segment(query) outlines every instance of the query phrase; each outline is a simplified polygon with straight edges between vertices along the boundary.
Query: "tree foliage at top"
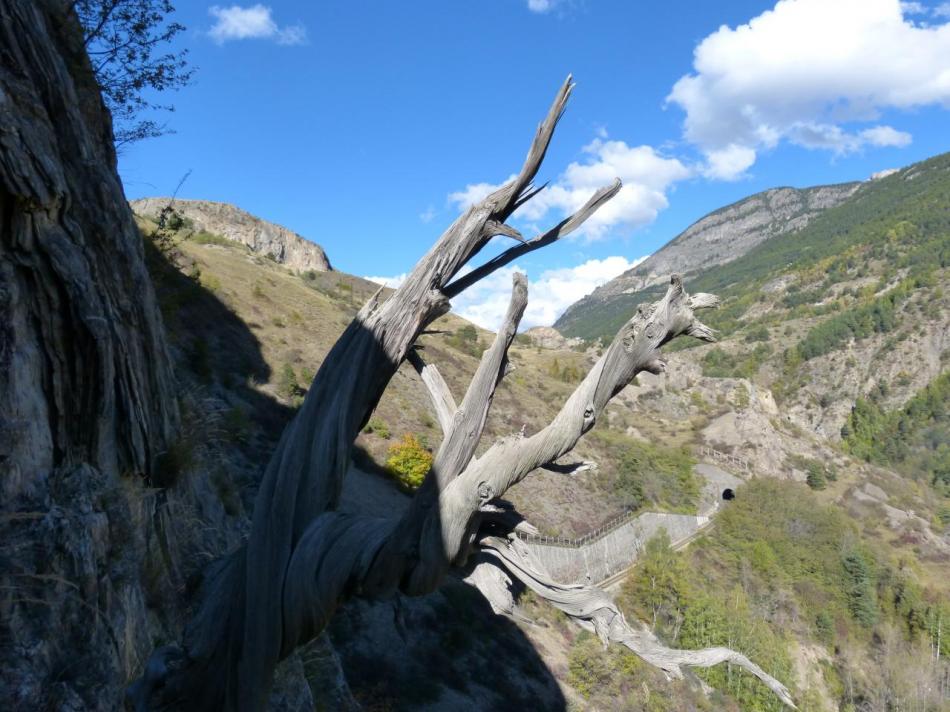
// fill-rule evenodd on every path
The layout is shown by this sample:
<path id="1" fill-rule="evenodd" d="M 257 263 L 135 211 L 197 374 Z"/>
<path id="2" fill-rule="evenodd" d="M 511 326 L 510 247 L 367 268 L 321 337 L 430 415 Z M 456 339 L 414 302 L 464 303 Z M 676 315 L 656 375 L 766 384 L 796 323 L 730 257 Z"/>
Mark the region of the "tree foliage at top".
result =
<path id="1" fill-rule="evenodd" d="M 193 73 L 186 60 L 187 50 L 167 51 L 170 44 L 185 28 L 179 23 L 168 19 L 175 9 L 170 0 L 75 0 L 73 7 L 83 29 L 84 43 L 105 103 L 113 117 L 115 142 L 117 147 L 146 138 L 160 136 L 169 130 L 163 125 L 141 116 L 143 112 L 151 110 L 173 111 L 173 107 L 155 102 L 151 97 L 152 93 L 178 89 L 190 83 Z"/>

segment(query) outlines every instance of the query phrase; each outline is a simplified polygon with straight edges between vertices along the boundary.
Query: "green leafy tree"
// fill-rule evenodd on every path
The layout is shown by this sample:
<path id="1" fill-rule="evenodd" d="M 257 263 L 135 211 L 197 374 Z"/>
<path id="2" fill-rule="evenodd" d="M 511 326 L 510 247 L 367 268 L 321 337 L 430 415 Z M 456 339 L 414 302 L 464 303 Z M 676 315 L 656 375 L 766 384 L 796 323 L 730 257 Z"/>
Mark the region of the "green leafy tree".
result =
<path id="1" fill-rule="evenodd" d="M 845 574 L 845 591 L 848 602 L 848 608 L 852 616 L 863 626 L 870 627 L 874 625 L 878 618 L 878 607 L 875 592 L 873 573 L 870 564 L 863 554 L 857 551 L 850 551 L 842 559 L 842 564 Z"/>
<path id="2" fill-rule="evenodd" d="M 281 395 L 288 398 L 301 394 L 301 389 L 297 379 L 296 374 L 290 363 L 284 363 L 281 369 L 278 382 L 278 389 Z"/>
<path id="3" fill-rule="evenodd" d="M 806 482 L 811 489 L 816 490 L 820 490 L 826 488 L 827 480 L 824 469 L 818 461 L 813 461 L 808 464 L 806 471 Z"/>
<path id="4" fill-rule="evenodd" d="M 459 339 L 466 342 L 473 343 L 477 341 L 477 332 L 474 326 L 470 324 L 467 324 L 458 329 L 456 333 Z"/>
<path id="5" fill-rule="evenodd" d="M 631 603 L 641 607 L 652 621 L 653 630 L 662 630 L 671 640 L 675 641 L 683 622 L 689 589 L 689 572 L 684 560 L 672 548 L 670 538 L 665 528 L 661 528 L 646 544 L 639 558 L 635 574 L 625 582 L 622 595 Z"/>
<path id="6" fill-rule="evenodd" d="M 153 120 L 142 118 L 142 112 L 158 110 L 173 111 L 173 106 L 155 103 L 150 97 L 155 93 L 178 89 L 190 83 L 193 73 L 186 60 L 187 50 L 167 51 L 175 38 L 185 29 L 182 24 L 168 20 L 175 8 L 169 0 L 75 0 L 72 6 L 84 31 L 84 43 L 105 103 L 113 118 L 115 144 L 120 146 L 146 138 L 158 136 L 168 132 L 167 128 Z"/>
<path id="7" fill-rule="evenodd" d="M 470 324 L 466 324 L 458 329 L 449 337 L 448 342 L 450 345 L 462 352 L 476 357 L 480 357 L 484 350 L 478 339 L 478 334 L 476 328 Z"/>
<path id="8" fill-rule="evenodd" d="M 406 433 L 400 441 L 390 446 L 386 466 L 395 476 L 398 481 L 409 489 L 416 489 L 421 485 L 432 464 L 433 456 L 420 442 L 414 434 Z"/>

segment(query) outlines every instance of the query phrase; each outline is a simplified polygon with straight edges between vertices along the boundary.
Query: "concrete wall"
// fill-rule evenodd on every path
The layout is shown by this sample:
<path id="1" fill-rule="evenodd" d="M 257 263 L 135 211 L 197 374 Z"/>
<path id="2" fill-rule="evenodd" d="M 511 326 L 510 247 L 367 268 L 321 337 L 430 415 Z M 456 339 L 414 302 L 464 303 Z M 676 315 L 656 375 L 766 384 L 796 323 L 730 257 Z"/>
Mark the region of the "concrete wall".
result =
<path id="1" fill-rule="evenodd" d="M 744 480 L 709 463 L 702 463 L 695 466 L 695 472 L 704 482 L 698 508 L 699 516 L 652 512 L 644 512 L 626 521 L 618 518 L 618 526 L 609 523 L 607 533 L 590 541 L 561 543 L 529 539 L 525 541 L 555 580 L 565 583 L 599 583 L 631 566 L 636 560 L 642 548 L 661 528 L 665 528 L 674 546 L 693 536 L 698 530 L 706 526 L 722 505 L 722 493 L 725 488 L 735 489 Z M 734 467 L 738 461 L 740 471 L 749 472 L 748 464 L 740 458 L 703 447 L 702 455 Z"/>
<path id="2" fill-rule="evenodd" d="M 565 546 L 531 541 L 526 542 L 555 580 L 566 583 L 598 583 L 633 564 L 646 542 L 662 528 L 666 529 L 674 545 L 688 538 L 708 523 L 710 517 L 665 513 L 645 512 L 597 540 L 578 547 Z"/>

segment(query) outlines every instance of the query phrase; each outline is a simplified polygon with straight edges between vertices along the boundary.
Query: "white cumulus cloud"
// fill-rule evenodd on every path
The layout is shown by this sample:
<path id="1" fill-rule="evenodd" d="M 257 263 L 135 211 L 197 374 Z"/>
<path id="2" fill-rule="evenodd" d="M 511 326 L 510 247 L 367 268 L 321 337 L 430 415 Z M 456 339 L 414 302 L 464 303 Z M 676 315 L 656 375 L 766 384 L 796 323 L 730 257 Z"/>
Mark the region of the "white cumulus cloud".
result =
<path id="1" fill-rule="evenodd" d="M 550 326 L 572 304 L 606 282 L 641 263 L 646 257 L 630 260 L 620 256 L 611 256 L 603 259 L 592 259 L 574 267 L 544 270 L 536 279 L 529 278 L 527 308 L 520 324 L 522 330 L 536 326 Z M 485 279 L 472 286 L 452 301 L 453 312 L 486 329 L 496 330 L 505 316 L 510 298 L 512 273 L 517 272 L 527 272 L 516 265 L 500 269 Z"/>
<path id="2" fill-rule="evenodd" d="M 863 140 L 868 143 L 877 146 L 888 146 L 903 147 L 909 145 L 912 141 L 912 137 L 909 133 L 896 130 L 888 126 L 878 126 L 861 131 L 860 135 Z"/>
<path id="3" fill-rule="evenodd" d="M 306 29 L 302 24 L 279 26 L 273 18 L 271 7 L 260 4 L 245 7 L 235 5 L 224 7 L 215 5 L 209 8 L 209 14 L 216 19 L 208 34 L 218 45 L 229 41 L 245 39 L 271 39 L 282 45 L 296 45 L 306 43 Z"/>
<path id="4" fill-rule="evenodd" d="M 384 276 L 365 276 L 364 279 L 368 280 L 380 285 L 394 289 L 399 287 L 405 280 L 408 274 L 404 272 L 398 275 L 388 277 Z"/>
<path id="5" fill-rule="evenodd" d="M 909 144 L 911 136 L 890 126 L 877 124 L 882 111 L 936 105 L 950 107 L 950 23 L 935 25 L 915 24 L 904 16 L 927 10 L 919 3 L 901 3 L 897 0 L 780 0 L 773 9 L 736 28 L 724 26 L 704 39 L 694 51 L 694 71 L 677 81 L 666 101 L 685 110 L 684 136 L 706 155 L 705 175 L 726 179 L 738 177 L 753 164 L 756 153 L 773 147 L 783 140 L 808 148 L 818 148 L 846 154 L 866 146 L 901 146 Z M 930 13 L 940 18 L 940 7 Z"/>
<path id="6" fill-rule="evenodd" d="M 706 155 L 706 164 L 702 173 L 709 178 L 723 180 L 734 180 L 743 176 L 744 172 L 756 161 L 756 153 L 754 149 L 737 144 L 730 144 L 723 148 L 708 151 Z"/>
<path id="7" fill-rule="evenodd" d="M 496 184 L 484 182 L 467 185 L 464 189 L 450 193 L 448 197 L 449 202 L 455 204 L 459 210 L 465 210 L 483 199 L 509 181 L 514 180 L 517 176 L 513 173 L 506 180 Z"/>
<path id="8" fill-rule="evenodd" d="M 674 183 L 691 176 L 691 170 L 676 158 L 665 157 L 649 146 L 629 146 L 625 142 L 597 137 L 583 149 L 585 161 L 571 163 L 559 178 L 516 212 L 517 219 L 534 222 L 546 219 L 553 222 L 579 210 L 596 190 L 607 185 L 619 177 L 623 183 L 620 192 L 600 209 L 575 233 L 591 240 L 603 238 L 614 228 L 629 230 L 654 222 L 659 212 L 668 206 L 667 192 Z M 449 200 L 464 210 L 504 184 L 477 183 L 449 195 Z"/>
<path id="9" fill-rule="evenodd" d="M 527 0 L 528 9 L 532 12 L 542 14 L 549 12 L 553 8 L 556 3 L 556 0 Z"/>

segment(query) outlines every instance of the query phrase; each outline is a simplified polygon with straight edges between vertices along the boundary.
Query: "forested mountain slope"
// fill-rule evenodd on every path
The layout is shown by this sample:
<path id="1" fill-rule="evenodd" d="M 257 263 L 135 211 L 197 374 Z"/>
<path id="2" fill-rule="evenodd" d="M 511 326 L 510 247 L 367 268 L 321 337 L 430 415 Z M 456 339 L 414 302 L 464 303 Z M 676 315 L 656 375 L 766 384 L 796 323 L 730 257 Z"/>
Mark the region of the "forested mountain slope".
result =
<path id="1" fill-rule="evenodd" d="M 804 623 L 800 614 L 810 610 L 812 632 L 796 632 L 797 644 L 748 639 L 748 645 L 774 646 L 780 652 L 822 662 L 823 675 L 811 681 L 815 708 L 915 704 L 920 709 L 944 709 L 948 684 L 930 679 L 941 694 L 927 702 L 913 693 L 912 672 L 893 656 L 915 637 L 913 619 L 937 631 L 948 594 L 943 584 L 925 593 L 926 582 L 946 581 L 950 517 L 950 421 L 947 413 L 950 361 L 950 155 L 943 154 L 864 185 L 846 200 L 818 215 L 801 230 L 773 236 L 731 262 L 699 270 L 688 281 L 691 290 L 715 292 L 724 298 L 723 308 L 706 320 L 721 333 L 716 345 L 673 344 L 666 382 L 654 384 L 648 377 L 632 389 L 640 407 L 670 413 L 679 388 L 710 418 L 696 433 L 702 442 L 747 458 L 761 475 L 807 480 L 815 494 L 779 487 L 760 500 L 759 485 L 744 496 L 757 498 L 756 509 L 732 508 L 729 521 L 742 509 L 745 522 L 727 536 L 723 525 L 686 554 L 656 553 L 666 572 L 688 564 L 706 574 L 707 591 L 721 586 L 721 600 L 731 600 L 733 623 L 746 615 L 735 608 L 764 606 L 773 612 L 747 619 L 765 621 L 774 635 Z M 585 337 L 607 337 L 637 304 L 653 300 L 661 287 L 649 287 L 601 300 L 583 299 L 560 325 L 567 336 L 579 336 L 579 322 L 586 325 Z M 686 579 L 669 574 L 655 609 L 670 638 L 690 641 L 691 619 L 702 620 L 710 605 Z M 795 543 L 800 526 L 812 532 L 804 546 L 817 546 L 816 533 L 832 525 L 838 529 L 827 542 L 834 554 L 824 563 L 797 564 L 810 556 Z M 786 511 L 803 497 L 828 503 L 824 523 L 807 523 Z M 845 669 L 862 679 L 863 693 L 839 689 Z M 730 570 L 742 580 L 741 591 L 728 598 L 729 581 L 716 573 Z M 911 601 L 941 602 L 939 607 L 906 615 Z M 844 617 L 832 612 L 838 595 L 851 613 Z M 738 388 L 738 397 L 721 405 L 728 386 Z M 781 511 L 766 514 L 771 498 L 782 500 Z M 792 603 L 792 623 L 781 610 Z M 931 658 L 942 644 L 932 639 Z"/>
<path id="2" fill-rule="evenodd" d="M 587 338 L 598 336 L 604 312 L 617 300 L 625 302 L 625 296 L 662 283 L 674 272 L 688 279 L 712 267 L 736 260 L 761 243 L 777 236 L 800 231 L 812 220 L 826 210 L 840 204 L 862 188 L 862 182 L 801 189 L 785 187 L 763 191 L 706 215 L 637 266 L 610 281 L 567 309 L 554 326 L 566 335 Z M 586 323 L 592 315 L 594 319 L 593 326 Z"/>

